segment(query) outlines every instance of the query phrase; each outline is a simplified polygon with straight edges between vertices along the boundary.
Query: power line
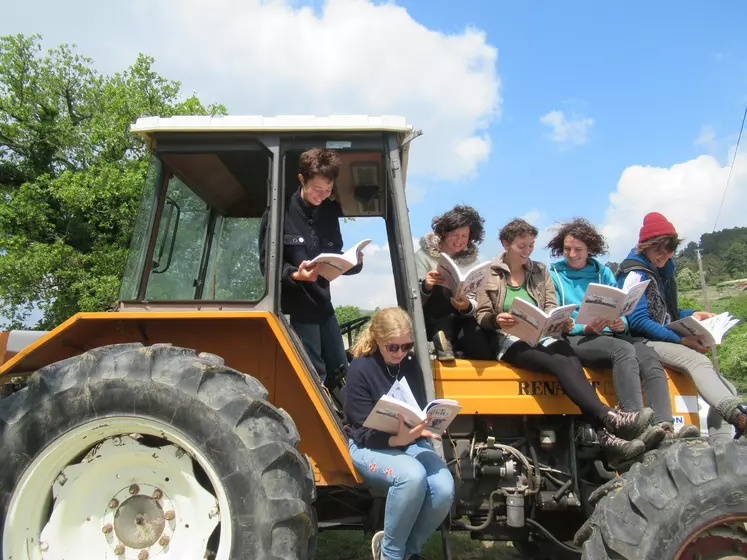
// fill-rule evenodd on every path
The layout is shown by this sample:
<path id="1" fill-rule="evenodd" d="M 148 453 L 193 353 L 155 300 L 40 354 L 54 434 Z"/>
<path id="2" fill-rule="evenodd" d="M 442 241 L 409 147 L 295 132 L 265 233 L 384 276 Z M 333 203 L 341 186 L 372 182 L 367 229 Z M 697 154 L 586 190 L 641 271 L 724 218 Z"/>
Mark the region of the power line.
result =
<path id="1" fill-rule="evenodd" d="M 715 232 L 725 200 L 736 159 L 742 135 L 744 129 L 745 121 L 747 118 L 747 107 L 746 105 L 742 121 L 738 138 L 733 156 L 732 163 L 730 167 L 728 176 L 722 199 L 713 228 L 713 232 Z"/>

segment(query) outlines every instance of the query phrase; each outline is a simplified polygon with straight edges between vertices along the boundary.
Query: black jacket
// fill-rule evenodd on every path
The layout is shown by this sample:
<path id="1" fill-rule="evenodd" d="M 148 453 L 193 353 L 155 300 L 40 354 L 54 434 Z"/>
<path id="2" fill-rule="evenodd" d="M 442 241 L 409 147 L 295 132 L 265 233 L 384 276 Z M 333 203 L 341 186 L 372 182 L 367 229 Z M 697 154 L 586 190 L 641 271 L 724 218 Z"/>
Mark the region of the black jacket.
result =
<path id="1" fill-rule="evenodd" d="M 283 240 L 283 251 L 281 308 L 283 313 L 290 314 L 296 321 L 308 323 L 321 323 L 335 313 L 331 301 L 329 282 L 320 275 L 316 282 L 296 282 L 291 277 L 302 261 L 313 259 L 321 253 L 342 253 L 343 244 L 339 223 L 342 212 L 339 202 L 328 199 L 315 207 L 307 204 L 301 196 L 300 189 L 292 196 L 286 213 Z M 265 270 L 266 242 L 268 215 L 267 210 L 262 218 L 259 235 L 260 270 Z M 362 263 L 349 270 L 346 275 L 357 274 L 362 268 Z"/>
<path id="2" fill-rule="evenodd" d="M 388 373 L 381 354 L 377 351 L 374 355 L 360 357 L 353 359 L 348 368 L 345 385 L 341 392 L 345 417 L 345 432 L 358 446 L 373 449 L 389 448 L 388 440 L 391 435 L 378 430 L 362 427 L 363 424 L 380 397 L 389 391 L 395 379 Z M 390 370 L 400 379 L 406 379 L 420 407 L 424 408 L 426 404 L 422 374 L 416 358 L 409 353 L 401 362 L 397 374 L 391 365 Z"/>

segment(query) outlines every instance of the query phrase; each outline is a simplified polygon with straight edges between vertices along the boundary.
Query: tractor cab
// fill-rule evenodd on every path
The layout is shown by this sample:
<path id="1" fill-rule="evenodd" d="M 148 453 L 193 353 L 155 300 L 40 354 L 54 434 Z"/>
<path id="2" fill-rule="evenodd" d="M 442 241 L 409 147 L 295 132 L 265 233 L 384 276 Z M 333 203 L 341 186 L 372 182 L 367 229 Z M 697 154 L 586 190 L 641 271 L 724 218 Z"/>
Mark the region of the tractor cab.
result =
<path id="1" fill-rule="evenodd" d="M 283 221 L 290 198 L 299 187 L 297 176 L 301 152 L 318 146 L 338 151 L 342 164 L 331 196 L 340 202 L 345 218 L 381 218 L 385 223 L 398 304 L 412 313 L 418 334 L 424 332 L 414 266 L 414 256 L 404 189 L 410 141 L 418 135 L 401 117 L 202 117 L 140 118 L 131 129 L 144 138 L 152 155 L 116 310 L 124 312 L 197 310 L 206 311 L 270 311 L 285 321 L 280 304 L 283 231 Z M 269 213 L 265 269 L 261 270 L 258 244 L 260 223 L 264 213 Z M 429 370 L 427 343 L 423 334 L 416 341 L 424 372 Z M 432 399 L 434 389 L 431 381 L 429 391 Z"/>

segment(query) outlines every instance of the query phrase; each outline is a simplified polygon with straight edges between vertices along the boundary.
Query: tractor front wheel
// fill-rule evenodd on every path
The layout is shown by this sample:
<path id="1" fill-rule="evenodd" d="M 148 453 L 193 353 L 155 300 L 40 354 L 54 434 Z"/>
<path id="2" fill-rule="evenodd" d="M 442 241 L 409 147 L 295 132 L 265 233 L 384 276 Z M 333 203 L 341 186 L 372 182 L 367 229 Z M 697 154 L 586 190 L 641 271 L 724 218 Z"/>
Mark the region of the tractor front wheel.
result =
<path id="1" fill-rule="evenodd" d="M 29 378 L 27 387 L 0 402 L 0 524 L 3 559 L 37 558 L 188 559 L 306 559 L 313 556 L 317 526 L 311 504 L 315 491 L 310 463 L 297 449 L 299 435 L 289 415 L 266 401 L 267 390 L 255 379 L 226 367 L 219 357 L 165 345 L 128 344 L 100 348 L 41 369 Z"/>

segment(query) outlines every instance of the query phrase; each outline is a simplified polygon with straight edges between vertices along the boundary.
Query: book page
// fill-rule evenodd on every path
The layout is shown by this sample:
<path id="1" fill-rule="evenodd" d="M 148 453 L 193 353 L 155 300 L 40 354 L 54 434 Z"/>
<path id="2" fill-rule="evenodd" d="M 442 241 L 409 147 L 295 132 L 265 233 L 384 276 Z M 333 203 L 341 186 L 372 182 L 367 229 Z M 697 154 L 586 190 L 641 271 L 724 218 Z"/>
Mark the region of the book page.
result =
<path id="1" fill-rule="evenodd" d="M 571 317 L 576 308 L 576 306 L 572 304 L 553 309 L 540 337 L 543 338 L 553 336 L 559 336 L 562 334 L 564 325 Z"/>
<path id="2" fill-rule="evenodd" d="M 577 324 L 589 325 L 598 319 L 604 319 L 612 321 L 618 318 L 626 296 L 623 291 L 615 287 L 594 283 L 590 283 L 587 288 L 580 308 L 575 320 Z"/>
<path id="3" fill-rule="evenodd" d="M 408 404 L 414 408 L 419 409 L 419 406 L 405 377 L 400 380 L 396 380 L 387 395 Z"/>
<path id="4" fill-rule="evenodd" d="M 406 403 L 398 400 L 387 395 L 383 395 L 379 400 L 363 424 L 364 427 L 372 428 L 392 434 L 396 434 L 399 428 L 397 414 L 403 415 L 405 425 L 411 428 L 415 427 L 425 419 L 425 414 L 418 408 L 415 409 Z"/>
<path id="5" fill-rule="evenodd" d="M 365 239 L 356 244 L 343 254 L 329 253 L 322 253 L 310 261 L 310 263 L 316 263 L 319 274 L 329 281 L 334 280 L 358 264 L 358 255 L 360 250 L 371 242 L 371 239 Z"/>
<path id="6" fill-rule="evenodd" d="M 627 293 L 626 297 L 622 305 L 619 316 L 621 317 L 629 315 L 634 309 L 638 302 L 645 292 L 651 280 L 646 280 L 630 286 L 626 289 Z"/>
<path id="7" fill-rule="evenodd" d="M 470 269 L 458 287 L 458 295 L 466 295 L 473 294 L 479 288 L 485 284 L 489 276 L 490 268 L 490 261 L 485 261 Z"/>
<path id="8" fill-rule="evenodd" d="M 547 322 L 547 315 L 540 309 L 534 305 L 517 296 L 513 301 L 509 311 L 516 319 L 516 324 L 512 327 L 503 329 L 505 332 L 513 335 L 531 344 L 536 344 L 539 340 Z"/>
<path id="9" fill-rule="evenodd" d="M 445 399 L 439 399 L 431 403 L 426 409 L 426 413 L 428 420 L 426 427 L 434 431 L 434 433 L 439 434 L 445 431 L 457 415 L 462 408 L 457 402 Z"/>
<path id="10" fill-rule="evenodd" d="M 453 294 L 456 294 L 461 281 L 461 274 L 458 268 L 451 258 L 443 252 L 441 255 L 437 264 L 437 270 L 441 276 L 441 279 L 447 284 L 443 286 Z"/>
<path id="11" fill-rule="evenodd" d="M 704 346 L 709 347 L 713 346 L 717 343 L 715 338 L 706 326 L 694 317 L 690 316 L 671 323 L 665 326 L 682 337 L 696 336 L 700 339 Z"/>
<path id="12" fill-rule="evenodd" d="M 357 265 L 360 260 L 359 255 L 360 251 L 364 248 L 371 243 L 372 239 L 364 239 L 359 242 L 342 254 L 343 259 L 344 258 L 353 266 Z"/>

